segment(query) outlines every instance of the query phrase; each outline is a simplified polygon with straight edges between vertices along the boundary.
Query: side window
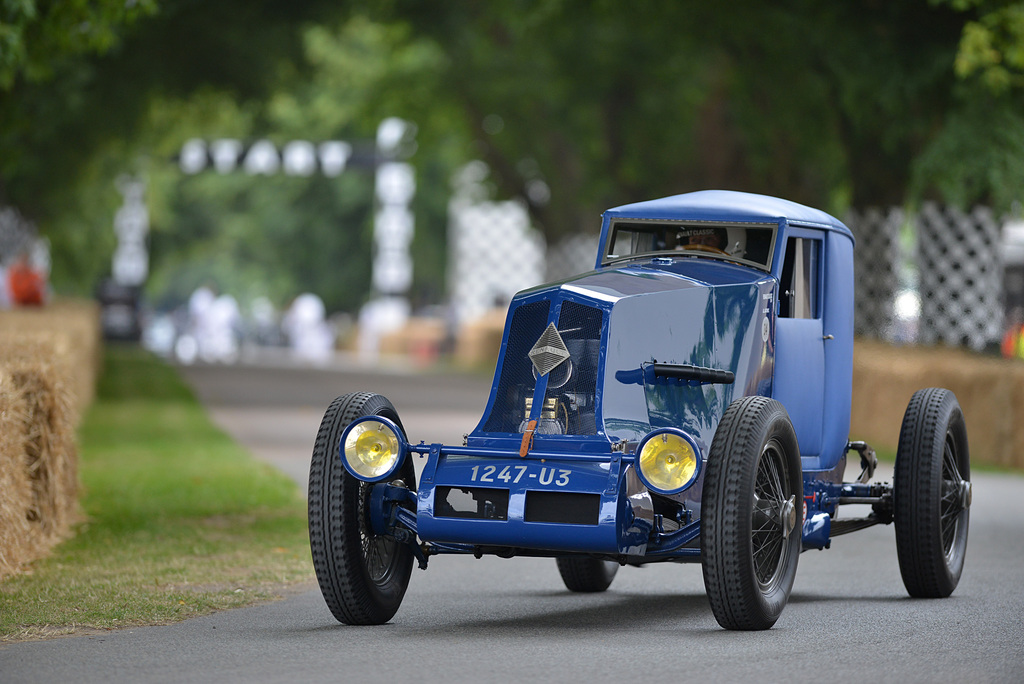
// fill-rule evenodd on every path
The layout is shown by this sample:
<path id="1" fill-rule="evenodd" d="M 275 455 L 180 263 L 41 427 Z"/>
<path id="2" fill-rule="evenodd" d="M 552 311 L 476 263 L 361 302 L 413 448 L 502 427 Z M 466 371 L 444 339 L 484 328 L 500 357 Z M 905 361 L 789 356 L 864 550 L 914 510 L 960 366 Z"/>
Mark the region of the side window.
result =
<path id="1" fill-rule="evenodd" d="M 779 317 L 792 318 L 820 318 L 819 270 L 820 266 L 821 240 L 797 237 L 790 237 L 787 243 L 785 260 L 783 265 L 779 309 Z"/>

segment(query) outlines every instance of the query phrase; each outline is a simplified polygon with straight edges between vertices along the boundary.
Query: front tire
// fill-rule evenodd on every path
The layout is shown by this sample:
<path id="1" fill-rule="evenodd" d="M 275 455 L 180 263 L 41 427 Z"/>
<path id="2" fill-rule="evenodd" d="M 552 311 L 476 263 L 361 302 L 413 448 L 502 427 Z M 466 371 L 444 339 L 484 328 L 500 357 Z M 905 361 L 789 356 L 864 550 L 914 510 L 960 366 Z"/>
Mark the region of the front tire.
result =
<path id="1" fill-rule="evenodd" d="M 931 388 L 917 391 L 911 399 L 902 423 L 894 473 L 894 520 L 899 566 L 906 589 L 911 596 L 923 598 L 944 598 L 951 594 L 959 582 L 965 559 L 971 494 L 969 452 L 964 416 L 954 394 L 946 389 Z"/>
<path id="2" fill-rule="evenodd" d="M 596 593 L 606 591 L 612 582 L 618 570 L 618 564 L 594 558 L 571 556 L 556 558 L 558 570 L 568 591 L 583 593 Z"/>
<path id="3" fill-rule="evenodd" d="M 707 594 L 716 619 L 723 628 L 736 630 L 763 630 L 773 626 L 787 603 L 794 582 L 800 550 L 802 522 L 802 470 L 796 435 L 784 406 L 768 397 L 752 396 L 736 400 L 727 409 L 713 439 L 703 486 L 701 528 L 702 567 Z"/>
<path id="4" fill-rule="evenodd" d="M 396 410 L 385 397 L 363 391 L 337 397 L 327 409 L 318 432 L 312 455 L 308 494 L 309 533 L 313 564 L 321 591 L 330 610 L 338 621 L 352 625 L 383 624 L 393 617 L 401 604 L 411 576 L 413 556 L 410 548 L 391 537 L 373 534 L 370 526 L 368 505 L 372 485 L 360 481 L 347 472 L 342 462 L 339 451 L 341 434 L 352 421 L 363 416 L 376 415 L 388 418 L 404 431 Z M 415 490 L 415 473 L 411 458 L 407 458 L 391 481 L 401 480 L 410 490 Z"/>

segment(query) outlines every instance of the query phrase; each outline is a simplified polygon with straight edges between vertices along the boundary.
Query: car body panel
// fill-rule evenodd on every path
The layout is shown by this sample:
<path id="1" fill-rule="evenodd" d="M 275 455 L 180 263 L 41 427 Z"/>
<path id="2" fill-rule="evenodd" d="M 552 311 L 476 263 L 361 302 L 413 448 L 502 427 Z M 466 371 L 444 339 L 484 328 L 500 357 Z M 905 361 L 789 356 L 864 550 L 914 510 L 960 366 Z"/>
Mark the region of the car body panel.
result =
<path id="1" fill-rule="evenodd" d="M 686 526 L 700 519 L 704 467 L 692 486 L 677 493 L 652 496 L 637 484 L 635 447 L 652 429 L 679 428 L 691 437 L 705 461 L 724 411 L 734 399 L 754 394 L 776 398 L 786 407 L 796 431 L 805 472 L 837 483 L 845 466 L 852 380 L 852 235 L 842 223 L 820 211 L 775 198 L 710 190 L 614 208 L 605 212 L 596 270 L 519 293 L 510 304 L 492 387 L 484 414 L 461 448 L 435 445 L 415 449 L 428 457 L 417 499 L 418 534 L 424 541 L 487 548 L 590 553 L 643 557 L 649 542 L 660 534 L 659 552 L 684 556 L 695 543 Z M 752 226 L 772 239 L 755 258 L 671 252 L 614 255 L 608 245 L 617 224 L 645 227 L 668 221 L 674 227 L 727 225 L 730 238 Z M 531 359 L 550 328 L 555 330 L 567 358 L 540 374 Z M 730 380 L 682 380 L 656 374 L 655 364 L 731 373 Z M 673 510 L 667 524 L 646 509 Z"/>

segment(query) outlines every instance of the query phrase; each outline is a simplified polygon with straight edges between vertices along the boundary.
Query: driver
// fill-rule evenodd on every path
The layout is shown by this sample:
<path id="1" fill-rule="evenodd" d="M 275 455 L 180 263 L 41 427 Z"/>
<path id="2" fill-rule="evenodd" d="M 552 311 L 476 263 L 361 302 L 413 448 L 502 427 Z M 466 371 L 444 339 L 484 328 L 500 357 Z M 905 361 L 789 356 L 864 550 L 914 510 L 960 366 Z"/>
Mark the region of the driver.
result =
<path id="1" fill-rule="evenodd" d="M 687 231 L 678 237 L 683 238 L 678 243 L 683 250 L 692 245 L 699 245 L 717 251 L 724 253 L 728 245 L 728 232 L 723 228 L 698 228 Z"/>

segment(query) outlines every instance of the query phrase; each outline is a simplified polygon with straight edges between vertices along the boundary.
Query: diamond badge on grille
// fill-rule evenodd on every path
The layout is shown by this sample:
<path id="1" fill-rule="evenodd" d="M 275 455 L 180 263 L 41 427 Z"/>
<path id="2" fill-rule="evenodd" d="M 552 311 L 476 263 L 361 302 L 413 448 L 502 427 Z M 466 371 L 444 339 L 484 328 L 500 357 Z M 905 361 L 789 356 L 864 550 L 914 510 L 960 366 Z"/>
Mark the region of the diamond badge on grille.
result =
<path id="1" fill-rule="evenodd" d="M 546 375 L 569 358 L 570 354 L 559 333 L 554 323 L 550 323 L 528 354 L 539 376 Z"/>

